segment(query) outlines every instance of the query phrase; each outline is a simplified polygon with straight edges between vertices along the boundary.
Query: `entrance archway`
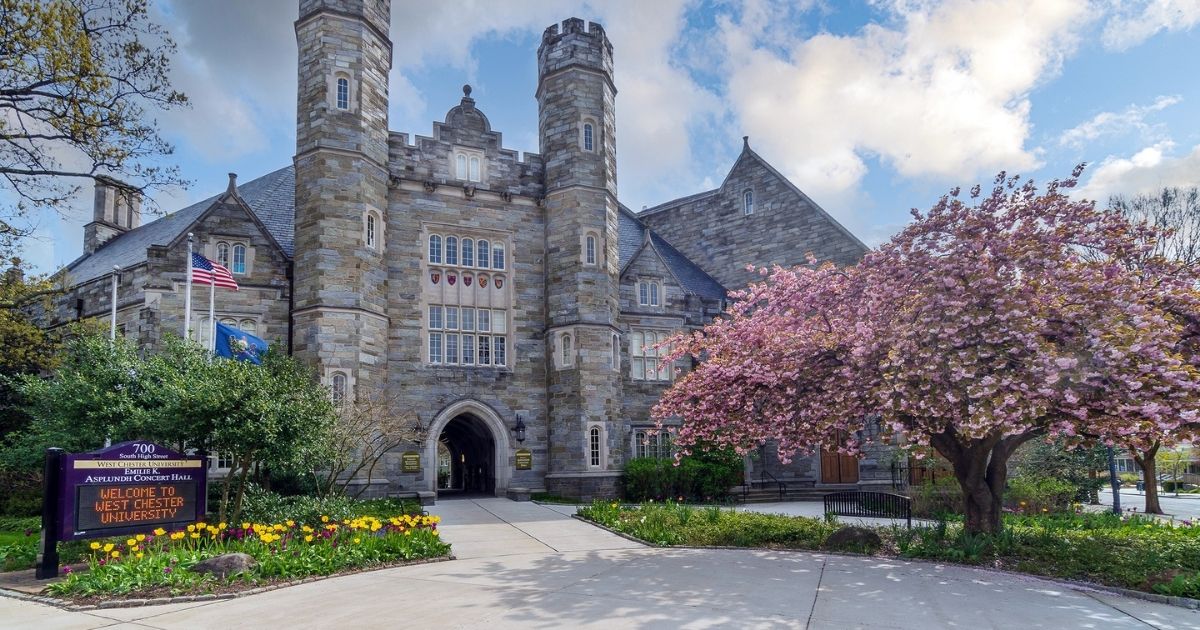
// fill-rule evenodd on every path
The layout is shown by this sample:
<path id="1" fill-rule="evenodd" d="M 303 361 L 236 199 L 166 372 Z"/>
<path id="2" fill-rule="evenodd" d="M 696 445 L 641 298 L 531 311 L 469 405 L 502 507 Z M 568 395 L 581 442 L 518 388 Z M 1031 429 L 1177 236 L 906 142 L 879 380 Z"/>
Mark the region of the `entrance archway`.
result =
<path id="1" fill-rule="evenodd" d="M 451 419 L 442 431 L 439 440 L 438 494 L 495 494 L 495 445 L 490 432 L 484 424 L 472 415 L 462 414 Z"/>
<path id="2" fill-rule="evenodd" d="M 473 400 L 463 400 L 448 406 L 431 423 L 424 454 L 424 473 L 427 489 L 436 492 L 441 496 L 469 494 L 503 495 L 507 490 L 511 475 L 509 433 L 497 414 L 487 406 Z"/>

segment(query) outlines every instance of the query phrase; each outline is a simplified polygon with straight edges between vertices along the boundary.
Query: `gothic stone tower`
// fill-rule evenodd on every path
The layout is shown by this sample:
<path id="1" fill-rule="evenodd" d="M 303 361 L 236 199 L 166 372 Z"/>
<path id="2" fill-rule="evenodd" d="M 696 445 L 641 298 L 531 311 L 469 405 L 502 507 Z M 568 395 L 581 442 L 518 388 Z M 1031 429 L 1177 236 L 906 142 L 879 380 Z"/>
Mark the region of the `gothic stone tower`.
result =
<path id="1" fill-rule="evenodd" d="M 547 326 L 550 469 L 545 485 L 550 492 L 571 496 L 612 495 L 621 465 L 617 422 L 621 417 L 621 391 L 619 367 L 619 331 L 617 327 L 619 277 L 615 126 L 615 95 L 612 47 L 601 25 L 572 18 L 546 29 L 538 53 L 539 82 L 537 92 L 541 152 L 544 160 L 546 259 Z"/>
<path id="2" fill-rule="evenodd" d="M 393 50 L 389 36 L 390 0 L 300 0 L 300 16 L 295 26 L 298 46 L 298 78 L 294 272 L 293 353 L 314 367 L 325 382 L 345 384 L 346 396 L 362 395 L 381 387 L 385 381 L 388 332 L 386 305 L 387 275 L 381 244 L 386 229 L 388 137 L 388 78 Z"/>

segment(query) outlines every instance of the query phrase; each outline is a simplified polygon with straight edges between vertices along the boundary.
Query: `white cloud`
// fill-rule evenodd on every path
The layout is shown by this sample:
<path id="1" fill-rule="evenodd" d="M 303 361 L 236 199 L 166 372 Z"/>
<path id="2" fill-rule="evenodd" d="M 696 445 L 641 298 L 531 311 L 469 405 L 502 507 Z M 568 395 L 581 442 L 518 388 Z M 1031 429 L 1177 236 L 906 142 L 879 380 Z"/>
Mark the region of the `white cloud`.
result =
<path id="1" fill-rule="evenodd" d="M 1151 126 L 1145 122 L 1147 115 L 1164 109 L 1181 102 L 1182 98 L 1178 96 L 1158 96 L 1152 104 L 1144 106 L 1132 105 L 1121 112 L 1101 112 L 1090 119 L 1064 132 L 1059 139 L 1059 144 L 1065 146 L 1082 147 L 1085 143 L 1106 135 L 1115 135 L 1132 131 L 1151 132 Z"/>
<path id="2" fill-rule="evenodd" d="M 1095 167 L 1085 185 L 1076 190 L 1074 196 L 1103 202 L 1113 195 L 1133 195 L 1143 193 L 1152 193 L 1164 187 L 1190 187 L 1200 185 L 1200 145 L 1194 146 L 1190 153 L 1180 156 L 1169 155 L 1175 144 L 1169 141 L 1163 141 L 1141 149 L 1129 157 L 1110 156 Z"/>
<path id="3" fill-rule="evenodd" d="M 724 17 L 719 24 L 727 61 L 728 99 L 750 140 L 803 188 L 820 196 L 840 193 L 855 187 L 868 170 L 867 157 L 878 157 L 906 177 L 934 176 L 960 180 L 996 170 L 1027 170 L 1040 165 L 1035 151 L 1025 146 L 1031 130 L 1029 92 L 1057 73 L 1063 60 L 1073 49 L 1089 15 L 1085 4 L 1069 0 L 1031 2 L 951 0 L 943 3 L 889 3 L 894 25 L 869 24 L 853 35 L 820 34 L 781 46 L 778 40 L 765 46 L 757 32 L 764 20 L 758 1 L 751 22 Z"/>
<path id="4" fill-rule="evenodd" d="M 1126 2 L 1117 0 L 1113 14 L 1107 21 L 1102 36 L 1102 41 L 1106 47 L 1116 50 L 1125 50 L 1140 44 L 1161 31 L 1185 31 L 1200 23 L 1200 0 L 1157 0 Z"/>

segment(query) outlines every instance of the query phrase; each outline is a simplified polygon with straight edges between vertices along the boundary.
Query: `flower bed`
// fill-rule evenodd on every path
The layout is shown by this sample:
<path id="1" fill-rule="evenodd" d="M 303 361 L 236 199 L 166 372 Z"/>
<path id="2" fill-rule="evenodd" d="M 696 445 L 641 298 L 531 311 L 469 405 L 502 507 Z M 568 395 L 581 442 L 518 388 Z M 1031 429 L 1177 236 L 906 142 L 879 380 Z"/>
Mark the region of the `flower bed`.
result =
<path id="1" fill-rule="evenodd" d="M 86 571 L 70 572 L 64 580 L 48 587 L 49 594 L 71 599 L 118 596 L 177 595 L 222 592 L 239 587 L 250 588 L 274 581 L 286 581 L 447 555 L 451 547 L 439 539 L 438 516 L 403 514 L 389 517 L 361 516 L 339 520 L 324 516 L 310 524 L 291 520 L 275 523 L 196 523 L 175 531 L 158 530 L 116 540 L 90 542 Z M 257 562 L 250 570 L 223 578 L 191 570 L 199 561 L 229 553 L 246 553 Z"/>
<path id="2" fill-rule="evenodd" d="M 1018 571 L 1043 576 L 1079 580 L 1173 596 L 1200 598 L 1200 527 L 1189 522 L 1173 524 L 1145 517 L 1107 514 L 1005 515 L 1003 532 L 992 536 L 972 536 L 957 523 L 943 521 L 931 526 L 873 528 L 883 543 L 867 552 L 883 556 L 927 559 Z M 652 544 L 663 545 L 757 547 L 808 550 L 825 550 L 827 537 L 840 527 L 833 518 L 819 519 L 737 511 L 715 507 L 699 507 L 670 502 L 627 506 L 598 500 L 578 512 L 581 517 Z"/>

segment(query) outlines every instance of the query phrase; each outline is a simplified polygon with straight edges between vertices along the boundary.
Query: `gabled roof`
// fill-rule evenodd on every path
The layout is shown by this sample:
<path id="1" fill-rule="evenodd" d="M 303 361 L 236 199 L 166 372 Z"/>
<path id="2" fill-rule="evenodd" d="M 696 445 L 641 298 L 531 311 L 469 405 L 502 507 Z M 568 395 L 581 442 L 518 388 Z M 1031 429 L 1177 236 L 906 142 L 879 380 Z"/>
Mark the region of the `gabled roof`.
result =
<path id="1" fill-rule="evenodd" d="M 644 209 L 637 214 L 641 216 L 672 210 L 715 195 L 724 190 L 730 178 L 743 160 L 748 159 L 754 160 L 785 184 L 791 190 L 810 205 L 817 213 L 828 221 L 839 231 L 856 243 L 865 251 L 870 249 L 860 239 L 847 229 L 831 215 L 757 153 L 749 147 L 748 139 L 744 139 L 743 150 L 727 173 L 720 187 L 662 203 L 658 205 Z"/>
<path id="2" fill-rule="evenodd" d="M 110 273 L 115 264 L 125 268 L 147 261 L 147 248 L 154 245 L 167 246 L 183 235 L 222 195 L 214 196 L 145 224 L 111 239 L 92 254 L 83 256 L 68 265 L 67 270 L 70 281 L 76 284 L 86 282 Z M 289 258 L 293 253 L 294 201 L 295 195 L 294 170 L 291 165 L 237 186 L 238 196 L 246 203 Z"/>
<path id="3" fill-rule="evenodd" d="M 619 262 L 622 273 L 640 252 L 646 243 L 648 233 L 650 244 L 659 255 L 672 274 L 685 290 L 708 299 L 724 299 L 727 292 L 723 286 L 641 222 L 631 210 L 621 204 L 619 208 Z"/>

